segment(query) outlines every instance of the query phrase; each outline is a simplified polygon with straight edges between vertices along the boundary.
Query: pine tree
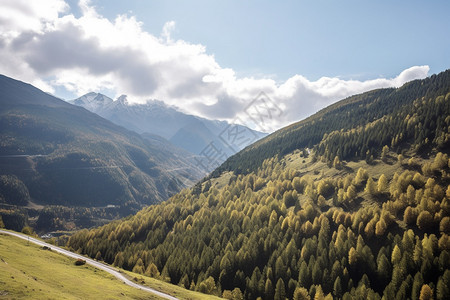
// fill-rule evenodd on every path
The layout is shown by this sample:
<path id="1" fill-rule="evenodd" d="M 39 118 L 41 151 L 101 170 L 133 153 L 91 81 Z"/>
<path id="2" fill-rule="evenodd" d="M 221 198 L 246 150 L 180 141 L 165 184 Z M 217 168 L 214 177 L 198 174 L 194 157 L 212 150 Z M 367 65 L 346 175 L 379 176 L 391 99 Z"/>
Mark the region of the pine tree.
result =
<path id="1" fill-rule="evenodd" d="M 404 217 L 403 218 L 404 222 L 408 225 L 414 224 L 416 221 L 416 215 L 415 215 L 412 207 L 410 206 L 409 206 L 405 209 L 404 213 Z"/>
<path id="2" fill-rule="evenodd" d="M 285 300 L 286 296 L 285 286 L 284 282 L 280 277 L 277 282 L 275 292 L 274 299 L 277 300 Z"/>
<path id="3" fill-rule="evenodd" d="M 368 173 L 365 169 L 361 168 L 359 168 L 357 172 L 357 174 L 354 180 L 354 184 L 357 186 L 360 186 L 364 181 L 368 179 Z"/>
<path id="4" fill-rule="evenodd" d="M 312 279 L 314 284 L 320 284 L 322 281 L 322 271 L 320 265 L 318 261 L 316 261 L 312 270 Z"/>
<path id="5" fill-rule="evenodd" d="M 384 235 L 385 232 L 387 228 L 386 221 L 385 223 L 384 219 L 380 219 L 376 224 L 375 228 L 375 232 L 376 236 L 380 237 L 380 236 Z"/>
<path id="6" fill-rule="evenodd" d="M 232 297 L 232 299 L 235 300 L 244 300 L 244 297 L 241 290 L 238 288 L 234 288 L 232 292 L 231 291 Z"/>
<path id="7" fill-rule="evenodd" d="M 384 161 L 386 161 L 388 152 L 389 152 L 389 148 L 386 144 L 382 149 L 381 155 L 381 159 Z"/>
<path id="8" fill-rule="evenodd" d="M 396 265 L 400 263 L 402 256 L 400 248 L 399 249 L 398 245 L 395 245 L 392 254 L 391 261 L 393 265 Z"/>
<path id="9" fill-rule="evenodd" d="M 324 300 L 325 298 L 321 285 L 316 285 L 316 292 L 315 290 L 314 300 Z"/>
<path id="10" fill-rule="evenodd" d="M 282 257 L 281 259 L 281 256 L 277 258 L 275 265 L 275 277 L 278 278 L 283 278 L 286 274 L 287 269 L 284 263 Z"/>
<path id="11" fill-rule="evenodd" d="M 141 258 L 139 258 L 136 263 L 132 270 L 132 272 L 140 274 L 144 274 L 144 266 L 143 262 Z"/>
<path id="12" fill-rule="evenodd" d="M 323 208 L 326 204 L 326 199 L 323 197 L 325 196 L 319 195 L 317 201 L 317 205 L 321 208 Z"/>
<path id="13" fill-rule="evenodd" d="M 264 295 L 265 295 L 265 299 L 272 299 L 274 294 L 272 282 L 268 277 L 265 284 Z"/>
<path id="14" fill-rule="evenodd" d="M 383 173 L 378 180 L 377 189 L 379 193 L 385 193 L 388 188 L 388 182 L 386 177 Z"/>
<path id="15" fill-rule="evenodd" d="M 298 283 L 303 287 L 309 287 L 311 284 L 310 275 L 309 277 L 308 267 L 305 261 L 302 261 L 299 272 Z"/>
<path id="16" fill-rule="evenodd" d="M 190 288 L 189 287 L 189 279 L 187 274 L 184 274 L 181 279 L 179 283 L 180 286 L 186 289 Z M 149 269 L 148 267 L 145 273 L 146 276 L 148 276 L 147 274 L 147 270 Z"/>
<path id="17" fill-rule="evenodd" d="M 420 291 L 424 281 L 423 278 L 422 274 L 419 272 L 418 271 L 414 277 L 414 279 L 411 294 L 411 296 L 412 300 L 419 300 Z"/>
<path id="18" fill-rule="evenodd" d="M 354 247 L 351 247 L 350 251 L 349 249 L 348 260 L 350 265 L 352 266 L 356 266 L 357 260 L 357 253 Z"/>
<path id="19" fill-rule="evenodd" d="M 341 167 L 341 162 L 338 156 L 335 156 L 334 160 L 333 161 L 333 167 L 337 169 L 340 169 Z"/>
<path id="20" fill-rule="evenodd" d="M 366 192 L 371 195 L 375 195 L 377 191 L 377 186 L 375 182 L 373 181 L 372 177 L 369 177 L 366 184 L 365 191 Z"/>
<path id="21" fill-rule="evenodd" d="M 442 300 L 447 299 L 450 294 L 450 270 L 445 270 L 444 275 L 440 278 L 439 278 L 436 289 L 437 290 L 436 295 L 438 300 Z"/>
<path id="22" fill-rule="evenodd" d="M 356 196 L 357 195 L 355 186 L 353 184 L 349 186 L 345 194 L 345 200 L 349 201 L 353 200 Z"/>
<path id="23" fill-rule="evenodd" d="M 342 295 L 342 291 L 341 280 L 339 276 L 338 276 L 335 281 L 333 287 L 333 293 L 335 297 L 340 298 Z"/>
<path id="24" fill-rule="evenodd" d="M 154 263 L 150 263 L 147 268 L 145 272 L 145 275 L 150 277 L 157 278 L 158 278 L 160 274 L 157 267 Z M 188 282 L 187 280 L 188 284 L 189 284 L 189 279 Z"/>
<path id="25" fill-rule="evenodd" d="M 124 257 L 123 252 L 118 252 L 115 257 L 113 265 L 117 267 L 122 268 L 123 265 L 125 260 Z"/>
<path id="26" fill-rule="evenodd" d="M 294 292 L 293 299 L 294 300 L 310 300 L 310 296 L 308 292 L 305 288 L 301 287 L 297 287 Z"/>
<path id="27" fill-rule="evenodd" d="M 390 277 L 391 273 L 390 274 L 391 268 L 390 263 L 387 257 L 383 254 L 381 254 L 378 259 L 377 262 L 377 272 L 381 280 L 384 282 L 388 281 Z"/>

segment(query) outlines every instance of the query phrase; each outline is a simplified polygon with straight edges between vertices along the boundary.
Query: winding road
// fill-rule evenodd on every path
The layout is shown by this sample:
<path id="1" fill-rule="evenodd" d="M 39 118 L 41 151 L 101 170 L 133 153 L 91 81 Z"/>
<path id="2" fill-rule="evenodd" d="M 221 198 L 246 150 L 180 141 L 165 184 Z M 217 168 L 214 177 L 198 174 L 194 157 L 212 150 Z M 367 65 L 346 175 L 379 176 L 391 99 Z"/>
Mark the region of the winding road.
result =
<path id="1" fill-rule="evenodd" d="M 126 278 L 124 275 L 114 268 L 110 266 L 94 260 L 72 252 L 28 236 L 23 234 L 4 230 L 0 230 L 0 233 L 6 234 L 20 238 L 41 246 L 46 246 L 50 248 L 54 251 L 73 258 L 78 259 L 82 259 L 86 261 L 86 263 L 97 268 L 107 272 L 126 284 L 135 288 L 148 292 L 165 299 L 174 300 L 179 300 L 175 297 L 156 290 L 149 287 L 138 284 Z"/>

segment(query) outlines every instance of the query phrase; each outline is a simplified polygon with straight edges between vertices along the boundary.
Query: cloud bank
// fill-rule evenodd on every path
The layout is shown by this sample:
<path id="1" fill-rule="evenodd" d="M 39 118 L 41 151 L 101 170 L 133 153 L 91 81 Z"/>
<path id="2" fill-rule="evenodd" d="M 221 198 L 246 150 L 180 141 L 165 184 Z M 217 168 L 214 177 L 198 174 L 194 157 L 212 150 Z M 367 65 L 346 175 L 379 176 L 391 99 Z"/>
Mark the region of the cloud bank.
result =
<path id="1" fill-rule="evenodd" d="M 208 54 L 204 45 L 173 39 L 170 33 L 176 25 L 173 21 L 167 22 L 158 37 L 143 30 L 143 24 L 133 16 L 119 15 L 112 21 L 98 14 L 94 7 L 86 0 L 78 2 L 83 14 L 77 18 L 70 11 L 70 7 L 62 0 L 27 1 L 23 0 L 4 0 L 0 5 L 0 73 L 29 82 L 52 94 L 61 87 L 79 96 L 92 91 L 110 91 L 111 97 L 126 93 L 130 102 L 143 102 L 149 99 L 159 99 L 186 112 L 208 118 L 236 121 L 260 130 L 271 131 L 304 118 L 339 99 L 376 88 L 397 87 L 408 81 L 427 77 L 429 66 L 414 66 L 403 71 L 396 78 L 384 78 L 362 81 L 325 77 L 312 81 L 300 75 L 295 75 L 283 82 L 278 82 L 270 78 L 238 77 L 232 69 L 219 66 L 213 55 Z M 262 125 L 248 114 L 249 105 L 263 105 L 270 102 L 277 112 Z M 264 96 L 263 102 L 254 101 L 262 91 Z"/>

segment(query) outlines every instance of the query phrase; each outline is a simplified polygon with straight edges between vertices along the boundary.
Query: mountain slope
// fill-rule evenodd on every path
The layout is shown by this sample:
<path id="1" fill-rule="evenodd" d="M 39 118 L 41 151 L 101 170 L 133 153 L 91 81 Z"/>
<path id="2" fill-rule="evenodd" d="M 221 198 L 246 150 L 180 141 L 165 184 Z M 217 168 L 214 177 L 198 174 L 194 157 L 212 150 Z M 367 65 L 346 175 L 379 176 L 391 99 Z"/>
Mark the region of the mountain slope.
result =
<path id="1" fill-rule="evenodd" d="M 194 154 L 200 154 L 202 150 L 212 142 L 229 156 L 242 149 L 264 136 L 267 134 L 252 130 L 244 126 L 236 125 L 238 130 L 247 133 L 248 142 L 233 148 L 224 137 L 224 133 L 230 125 L 224 121 L 213 121 L 186 114 L 166 105 L 160 101 L 149 101 L 145 104 L 129 104 L 125 95 L 121 96 L 115 101 L 101 94 L 90 93 L 68 102 L 81 106 L 119 125 L 139 133 L 149 133 L 159 135 L 170 141 L 175 145 L 180 147 Z"/>
<path id="2" fill-rule="evenodd" d="M 376 156 L 380 154 L 382 146 L 391 144 L 391 139 L 404 130 L 400 125 L 400 120 L 404 120 L 408 115 L 413 116 L 416 111 L 416 107 L 411 105 L 414 100 L 424 97 L 432 98 L 442 94 L 443 98 L 449 90 L 448 85 L 450 78 L 450 70 L 423 80 L 412 81 L 397 89 L 381 89 L 350 97 L 334 104 L 320 111 L 316 114 L 299 122 L 279 130 L 268 137 L 257 142 L 250 147 L 227 160 L 223 165 L 214 172 L 213 176 L 218 176 L 222 171 L 233 170 L 244 173 L 255 170 L 266 159 L 278 154 L 283 155 L 300 148 L 311 148 L 320 143 L 325 135 L 342 130 L 348 133 L 353 129 L 358 130 L 369 124 L 373 125 L 368 131 L 361 134 L 357 133 L 364 141 L 359 141 L 357 146 L 339 150 L 334 147 L 331 151 L 331 145 L 336 144 L 336 140 L 324 140 L 319 151 L 321 155 L 325 154 L 326 146 L 330 147 L 326 158 L 333 160 L 336 155 L 343 159 L 365 159 L 368 151 L 372 155 Z M 423 111 L 420 116 L 427 125 L 431 125 L 427 130 L 422 132 L 420 136 L 415 133 L 420 129 L 404 132 L 409 135 L 395 141 L 395 147 L 402 147 L 406 143 L 412 143 L 416 145 L 423 142 L 430 133 L 437 131 L 438 136 L 441 132 L 440 126 L 446 116 L 442 114 L 435 116 L 441 121 L 432 123 L 429 111 Z M 354 133 L 346 137 L 334 136 L 343 139 L 355 139 Z M 373 132 L 384 133 L 383 138 L 378 136 Z M 439 145 L 440 149 L 447 147 L 448 143 Z M 385 115 L 390 115 L 392 119 L 383 119 Z"/>
<path id="3" fill-rule="evenodd" d="M 168 147 L 160 141 L 144 139 L 138 134 L 116 125 L 80 107 L 72 105 L 51 96 L 29 85 L 0 75 L 0 162 L 3 181 L 18 181 L 17 187 L 25 191 L 22 195 L 28 194 L 34 202 L 44 205 L 56 205 L 90 207 L 102 207 L 113 205 L 120 207 L 120 215 L 127 214 L 146 205 L 162 201 L 178 191 L 187 183 L 198 180 L 204 173 L 196 167 L 185 152 L 172 146 Z M 4 202 L 11 204 L 11 199 L 4 199 Z"/>
<path id="4" fill-rule="evenodd" d="M 401 88 L 373 91 L 344 100 L 299 123 L 287 127 L 239 153 L 218 169 L 217 175 L 189 190 L 185 190 L 163 203 L 146 208 L 127 220 L 116 221 L 100 228 L 75 234 L 69 239 L 68 246 L 91 256 L 100 253 L 105 260 L 118 266 L 169 279 L 172 283 L 214 294 L 230 295 L 232 289 L 247 299 L 300 298 L 322 299 L 327 293 L 331 297 L 347 299 L 418 299 L 420 294 L 434 293 L 437 299 L 446 299 L 450 286 L 450 166 L 448 140 L 450 136 L 450 70 L 427 79 L 410 83 Z M 370 155 L 353 153 L 348 160 L 327 154 L 352 145 L 360 152 L 366 146 Z M 385 135 L 390 135 L 390 145 L 383 144 Z"/>

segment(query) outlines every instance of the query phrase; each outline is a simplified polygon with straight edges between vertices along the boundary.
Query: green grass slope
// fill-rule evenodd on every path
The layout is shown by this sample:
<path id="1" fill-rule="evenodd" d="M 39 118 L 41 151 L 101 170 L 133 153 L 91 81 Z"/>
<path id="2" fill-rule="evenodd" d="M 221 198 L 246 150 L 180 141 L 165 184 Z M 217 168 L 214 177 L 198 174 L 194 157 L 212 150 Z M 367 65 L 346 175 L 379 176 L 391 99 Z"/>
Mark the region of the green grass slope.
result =
<path id="1" fill-rule="evenodd" d="M 24 298 L 43 299 L 161 299 L 149 293 L 129 286 L 120 282 L 112 275 L 88 265 L 78 266 L 74 264 L 75 260 L 49 250 L 45 250 L 38 246 L 8 235 L 0 234 L 0 299 L 20 299 Z M 124 271 L 127 276 L 137 282 L 181 299 L 211 299 L 211 297 L 184 289 L 155 279 L 129 272 Z"/>
<path id="2" fill-rule="evenodd" d="M 92 299 L 96 298 L 111 299 L 159 299 L 145 292 L 135 289 L 117 281 L 115 277 L 103 271 L 94 268 L 88 265 L 80 266 L 75 266 L 75 260 L 42 248 L 38 246 L 11 236 L 0 234 L 0 298 L 9 299 L 33 298 L 38 299 Z"/>

